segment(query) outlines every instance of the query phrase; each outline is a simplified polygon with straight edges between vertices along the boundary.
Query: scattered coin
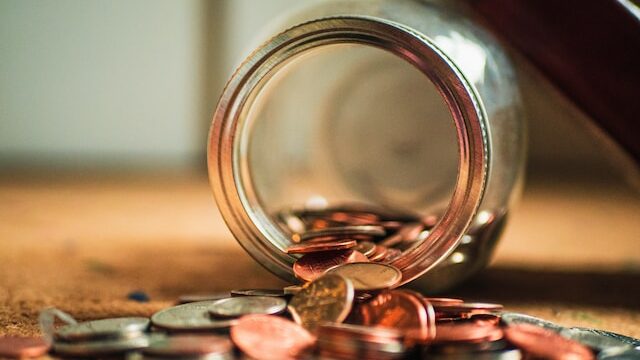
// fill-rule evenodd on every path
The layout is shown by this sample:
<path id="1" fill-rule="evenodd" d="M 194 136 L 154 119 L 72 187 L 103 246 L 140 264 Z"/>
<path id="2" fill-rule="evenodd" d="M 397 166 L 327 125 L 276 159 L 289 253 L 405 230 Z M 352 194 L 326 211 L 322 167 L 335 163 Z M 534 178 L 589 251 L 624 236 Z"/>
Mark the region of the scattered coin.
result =
<path id="1" fill-rule="evenodd" d="M 152 315 L 151 322 L 155 327 L 171 331 L 187 331 L 214 330 L 225 329 L 230 327 L 235 324 L 236 319 L 228 320 L 222 320 L 212 319 L 209 313 L 209 307 L 216 301 L 205 301 L 201 302 L 197 302 L 180 305 L 159 311 Z"/>
<path id="2" fill-rule="evenodd" d="M 325 359 L 397 359 L 404 358 L 406 350 L 402 340 L 404 335 L 397 330 L 385 328 L 371 327 L 346 324 L 334 324 L 329 323 L 321 325 L 318 329 L 318 334 L 317 347 L 320 358 Z"/>
<path id="3" fill-rule="evenodd" d="M 233 297 L 214 301 L 209 307 L 209 313 L 216 317 L 231 318 L 251 314 L 269 314 L 271 315 L 283 312 L 286 308 L 287 302 L 284 298 L 268 296 L 243 296 L 241 297 Z"/>
<path id="4" fill-rule="evenodd" d="M 326 322 L 339 323 L 345 320 L 351 310 L 354 297 L 354 288 L 350 281 L 338 275 L 325 275 L 305 285 L 291 300 L 288 306 L 289 311 L 295 321 L 306 329 L 313 332 L 321 324 Z"/>
<path id="5" fill-rule="evenodd" d="M 292 254 L 304 254 L 323 251 L 330 251 L 351 249 L 357 245 L 357 241 L 349 239 L 345 239 L 343 240 L 330 241 L 316 242 L 308 242 L 300 244 L 289 246 L 286 250 L 287 253 Z"/>
<path id="6" fill-rule="evenodd" d="M 283 289 L 240 289 L 236 290 L 231 290 L 231 297 L 240 296 L 257 296 L 280 297 L 285 297 L 286 295 Z"/>
<path id="7" fill-rule="evenodd" d="M 269 315 L 247 315 L 240 318 L 235 326 L 231 330 L 230 334 L 232 340 L 238 348 L 251 358 L 269 360 L 282 360 L 298 358 L 303 352 L 314 344 L 315 339 L 310 333 L 300 326 L 295 323 L 280 317 Z"/>
<path id="8" fill-rule="evenodd" d="M 96 320 L 73 324 L 66 325 L 57 330 L 54 334 L 55 338 L 67 341 L 80 341 L 102 339 L 117 339 L 128 338 L 139 335 L 149 327 L 150 322 L 148 318 L 136 317 L 125 317 L 121 318 L 116 318 Z"/>
<path id="9" fill-rule="evenodd" d="M 435 317 L 432 309 L 429 315 L 421 296 L 419 298 L 413 291 L 397 290 L 382 292 L 369 301 L 362 304 L 356 308 L 356 315 L 358 323 L 367 326 L 391 328 L 401 330 L 407 340 L 414 342 L 426 342 L 432 340 L 435 336 Z"/>
<path id="10" fill-rule="evenodd" d="M 352 281 L 355 291 L 372 291 L 392 288 L 400 283 L 402 276 L 401 272 L 393 266 L 379 263 L 349 263 L 329 269 L 326 274 L 333 274 L 340 275 Z"/>
<path id="11" fill-rule="evenodd" d="M 217 359 L 234 359 L 233 352 L 233 345 L 227 337 L 212 335 L 176 335 L 174 336 L 164 336 L 151 341 L 148 347 L 142 350 L 143 355 L 148 355 L 162 357 L 178 357 L 183 358 L 193 356 L 202 356 L 207 355 L 208 359 L 213 356 Z"/>
<path id="12" fill-rule="evenodd" d="M 513 344 L 533 357 L 538 357 L 548 359 L 595 359 L 591 350 L 577 342 L 563 337 L 553 331 L 532 325 L 526 324 L 520 324 L 518 325 L 509 326 L 504 329 L 505 337 Z"/>
<path id="13" fill-rule="evenodd" d="M 354 262 L 369 262 L 368 258 L 360 252 L 350 249 L 348 250 L 328 251 L 318 252 L 306 254 L 295 262 L 293 266 L 294 274 L 300 279 L 306 281 L 312 281 L 321 276 L 329 269 L 338 265 Z"/>
<path id="14" fill-rule="evenodd" d="M 480 324 L 472 322 L 462 324 L 450 323 L 440 324 L 437 328 L 435 339 L 434 342 L 486 342 L 497 341 L 503 337 L 503 332 L 501 328 L 491 324 Z"/>
<path id="15" fill-rule="evenodd" d="M 0 357 L 19 358 L 31 358 L 43 356 L 47 353 L 50 347 L 49 343 L 42 338 L 38 337 L 28 337 L 6 336 L 0 336 Z"/>

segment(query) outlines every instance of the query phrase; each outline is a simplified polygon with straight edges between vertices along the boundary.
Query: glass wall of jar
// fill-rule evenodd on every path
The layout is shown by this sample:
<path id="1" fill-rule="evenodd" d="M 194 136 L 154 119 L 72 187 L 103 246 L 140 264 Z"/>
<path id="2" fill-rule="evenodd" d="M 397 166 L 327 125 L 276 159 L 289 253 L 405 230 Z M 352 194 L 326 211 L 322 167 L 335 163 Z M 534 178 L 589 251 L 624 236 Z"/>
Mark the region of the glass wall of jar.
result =
<path id="1" fill-rule="evenodd" d="M 378 221 L 393 220 L 422 224 L 422 229 L 395 247 L 398 255 L 386 260 L 403 272 L 403 283 L 410 282 L 423 290 L 439 291 L 458 283 L 486 265 L 502 229 L 512 200 L 518 189 L 524 162 L 524 127 L 518 90 L 511 64 L 499 44 L 461 9 L 448 7 L 439 2 L 367 0 L 323 2 L 283 19 L 280 32 L 255 50 L 231 77 L 214 113 L 208 152 L 211 185 L 224 218 L 236 238 L 257 261 L 285 279 L 294 279 L 291 267 L 296 257 L 285 252 L 297 229 L 283 225 L 282 214 L 294 214 L 307 225 L 320 215 L 338 211 L 361 211 L 377 213 Z"/>

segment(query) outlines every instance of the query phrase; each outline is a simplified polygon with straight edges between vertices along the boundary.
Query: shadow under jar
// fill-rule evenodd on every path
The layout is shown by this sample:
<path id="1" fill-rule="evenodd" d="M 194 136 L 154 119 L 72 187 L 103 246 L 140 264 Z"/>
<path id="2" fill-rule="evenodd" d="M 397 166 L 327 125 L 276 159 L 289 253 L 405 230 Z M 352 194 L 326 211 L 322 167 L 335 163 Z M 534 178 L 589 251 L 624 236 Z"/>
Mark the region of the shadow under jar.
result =
<path id="1" fill-rule="evenodd" d="M 287 17 L 279 28 L 286 29 L 257 48 L 230 78 L 215 111 L 209 139 L 208 158 L 210 182 L 223 217 L 238 241 L 258 262 L 282 278 L 294 281 L 292 266 L 298 256 L 285 253 L 296 230 L 283 225 L 282 213 L 293 214 L 307 226 L 316 226 L 318 217 L 331 223 L 334 212 L 360 212 L 376 214 L 376 222 L 422 223 L 422 230 L 395 247 L 397 255 L 386 260 L 402 271 L 402 285 L 409 282 L 423 291 L 438 292 L 455 285 L 486 265 L 503 227 L 514 194 L 518 192 L 524 161 L 524 126 L 513 68 L 500 46 L 463 11 L 437 3 L 410 1 L 324 2 Z"/>

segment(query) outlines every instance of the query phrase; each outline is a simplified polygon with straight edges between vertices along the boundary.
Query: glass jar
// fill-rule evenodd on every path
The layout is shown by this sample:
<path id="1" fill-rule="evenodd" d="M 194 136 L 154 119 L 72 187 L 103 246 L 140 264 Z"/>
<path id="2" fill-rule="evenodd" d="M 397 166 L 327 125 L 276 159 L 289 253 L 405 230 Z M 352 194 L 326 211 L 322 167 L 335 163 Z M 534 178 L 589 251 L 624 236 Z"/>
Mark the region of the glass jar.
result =
<path id="1" fill-rule="evenodd" d="M 261 264 L 284 279 L 296 281 L 291 267 L 297 258 L 284 250 L 291 244 L 291 233 L 281 226 L 278 216 L 285 209 L 322 209 L 339 204 L 364 204 L 402 213 L 411 213 L 430 223 L 427 231 L 390 262 L 403 272 L 402 284 L 409 283 L 424 291 L 436 292 L 449 288 L 485 266 L 503 228 L 512 201 L 518 190 L 524 163 L 525 140 L 519 93 L 512 66 L 500 45 L 464 11 L 436 1 L 325 1 L 288 16 L 278 25 L 280 33 L 263 43 L 244 61 L 230 79 L 220 99 L 213 118 L 208 147 L 209 179 L 224 220 L 241 245 Z"/>

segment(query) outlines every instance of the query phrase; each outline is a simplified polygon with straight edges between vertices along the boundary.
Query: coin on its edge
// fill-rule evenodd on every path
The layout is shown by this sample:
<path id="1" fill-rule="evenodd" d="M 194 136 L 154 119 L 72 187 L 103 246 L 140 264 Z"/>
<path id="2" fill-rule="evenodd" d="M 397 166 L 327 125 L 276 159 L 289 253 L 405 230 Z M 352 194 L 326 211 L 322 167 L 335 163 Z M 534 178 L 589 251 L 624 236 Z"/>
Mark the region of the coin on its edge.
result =
<path id="1" fill-rule="evenodd" d="M 293 297 L 289 303 L 288 308 L 294 320 L 308 330 L 313 332 L 321 324 L 326 322 L 339 323 L 343 322 L 350 312 L 354 298 L 354 289 L 351 281 L 341 276 L 335 275 L 325 275 L 307 284 Z"/>
<path id="2" fill-rule="evenodd" d="M 347 279 L 351 280 L 356 291 L 371 291 L 391 288 L 399 284 L 402 278 L 401 272 L 395 267 L 390 265 L 378 263 L 369 263 L 357 262 L 337 266 L 328 270 L 326 274 L 334 274 L 342 276 Z"/>

